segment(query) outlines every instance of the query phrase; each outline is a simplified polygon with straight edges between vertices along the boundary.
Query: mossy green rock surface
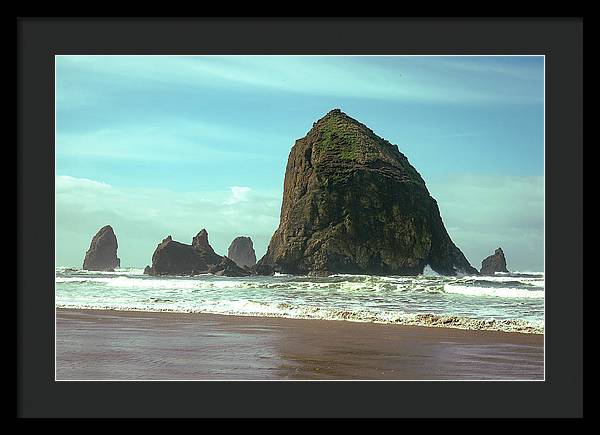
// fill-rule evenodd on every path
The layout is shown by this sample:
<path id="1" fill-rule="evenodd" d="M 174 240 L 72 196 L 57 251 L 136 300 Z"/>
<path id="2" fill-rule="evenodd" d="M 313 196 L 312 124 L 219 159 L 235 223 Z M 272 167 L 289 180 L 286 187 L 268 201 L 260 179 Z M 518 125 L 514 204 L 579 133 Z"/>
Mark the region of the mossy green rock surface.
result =
<path id="1" fill-rule="evenodd" d="M 259 262 L 258 266 L 270 267 L 281 273 L 324 275 L 334 273 L 389 275 L 414 275 L 422 273 L 427 263 L 438 273 L 448 275 L 459 273 L 477 274 L 460 250 L 454 245 L 443 224 L 436 201 L 431 197 L 421 176 L 396 146 L 377 136 L 367 127 L 336 108 L 318 121 L 304 138 L 297 140 L 290 153 L 285 174 L 283 201 L 280 218 L 280 225 L 272 237 L 266 254 Z"/>

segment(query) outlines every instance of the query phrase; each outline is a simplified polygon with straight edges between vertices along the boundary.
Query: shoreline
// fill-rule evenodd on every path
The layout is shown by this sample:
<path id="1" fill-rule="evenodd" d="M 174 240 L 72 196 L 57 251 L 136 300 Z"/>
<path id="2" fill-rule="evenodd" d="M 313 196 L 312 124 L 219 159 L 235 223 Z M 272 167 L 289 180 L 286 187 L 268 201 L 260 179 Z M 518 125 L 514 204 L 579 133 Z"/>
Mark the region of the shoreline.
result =
<path id="1" fill-rule="evenodd" d="M 544 380 L 544 334 L 346 321 L 190 313 L 56 308 L 56 380 L 359 380 Z"/>
<path id="2" fill-rule="evenodd" d="M 427 324 L 421 324 L 416 321 L 411 323 L 395 322 L 387 322 L 355 319 L 351 318 L 329 318 L 325 319 L 306 317 L 295 317 L 274 315 L 270 313 L 230 313 L 190 312 L 163 310 L 133 309 L 134 308 L 121 309 L 115 308 L 77 307 L 60 307 L 56 306 L 55 310 L 61 310 L 70 311 L 74 310 L 83 311 L 106 312 L 143 313 L 184 315 L 238 317 L 245 318 L 250 317 L 295 320 L 346 322 L 364 324 L 372 324 L 396 326 L 431 328 L 456 329 L 465 331 L 498 332 L 514 334 L 519 334 L 544 335 L 544 331 L 540 332 L 533 330 L 533 326 L 530 330 L 509 330 L 485 328 L 475 328 L 463 327 L 459 324 L 457 325 L 450 322 L 444 322 L 444 319 L 450 319 L 457 318 L 457 316 L 448 315 L 420 314 L 421 318 L 434 318 L 438 319 Z M 481 320 L 472 318 L 472 321 L 476 322 Z"/>

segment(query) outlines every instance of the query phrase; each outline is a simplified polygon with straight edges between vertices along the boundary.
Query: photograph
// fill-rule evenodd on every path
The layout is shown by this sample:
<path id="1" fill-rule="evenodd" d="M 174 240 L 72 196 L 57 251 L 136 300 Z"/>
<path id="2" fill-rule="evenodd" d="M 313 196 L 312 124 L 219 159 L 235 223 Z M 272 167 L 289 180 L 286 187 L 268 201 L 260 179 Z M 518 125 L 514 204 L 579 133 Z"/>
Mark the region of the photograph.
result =
<path id="1" fill-rule="evenodd" d="M 53 53 L 54 161 L 45 162 L 53 172 L 54 279 L 54 380 L 63 384 L 81 381 L 429 381 L 537 381 L 546 381 L 546 130 L 546 55 L 539 51 L 528 54 L 463 54 L 458 50 L 453 54 L 144 54 Z"/>

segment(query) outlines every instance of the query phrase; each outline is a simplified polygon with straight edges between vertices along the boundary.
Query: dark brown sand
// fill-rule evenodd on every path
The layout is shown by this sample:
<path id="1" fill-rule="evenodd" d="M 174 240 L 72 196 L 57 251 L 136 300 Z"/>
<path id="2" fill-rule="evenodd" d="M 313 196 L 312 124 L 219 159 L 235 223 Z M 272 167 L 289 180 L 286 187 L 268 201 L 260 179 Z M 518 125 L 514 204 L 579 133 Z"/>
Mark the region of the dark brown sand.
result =
<path id="1" fill-rule="evenodd" d="M 213 315 L 57 309 L 56 336 L 56 380 L 379 380 L 515 380 L 542 380 L 544 375 L 543 335 L 349 322 Z"/>

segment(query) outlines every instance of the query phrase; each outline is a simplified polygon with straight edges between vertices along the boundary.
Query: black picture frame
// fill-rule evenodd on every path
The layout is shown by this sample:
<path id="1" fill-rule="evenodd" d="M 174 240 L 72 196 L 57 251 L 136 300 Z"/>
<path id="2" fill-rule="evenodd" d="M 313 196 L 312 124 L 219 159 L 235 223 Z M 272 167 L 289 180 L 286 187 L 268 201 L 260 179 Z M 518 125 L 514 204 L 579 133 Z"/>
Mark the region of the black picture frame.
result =
<path id="1" fill-rule="evenodd" d="M 583 179 L 582 174 L 583 130 L 583 18 L 543 19 L 475 19 L 379 18 L 317 19 L 263 18 L 243 19 L 209 18 L 128 19 L 124 18 L 17 19 L 17 160 L 18 174 L 17 233 L 18 237 L 17 344 L 17 415 L 23 417 L 580 417 L 583 413 L 583 270 L 582 263 Z M 534 382 L 220 382 L 54 382 L 54 56 L 58 54 L 484 54 L 545 54 L 545 257 L 546 295 L 545 382 Z"/>

